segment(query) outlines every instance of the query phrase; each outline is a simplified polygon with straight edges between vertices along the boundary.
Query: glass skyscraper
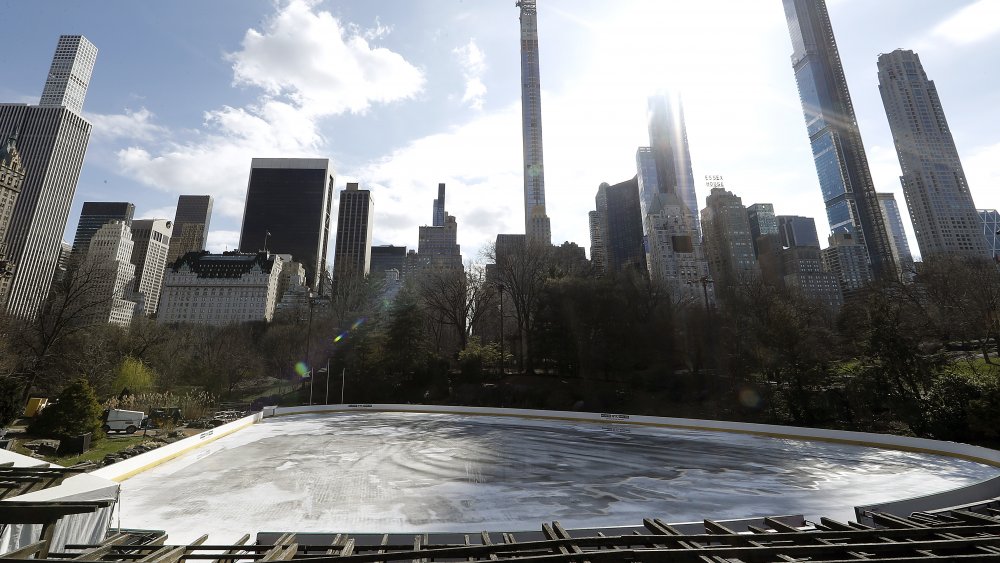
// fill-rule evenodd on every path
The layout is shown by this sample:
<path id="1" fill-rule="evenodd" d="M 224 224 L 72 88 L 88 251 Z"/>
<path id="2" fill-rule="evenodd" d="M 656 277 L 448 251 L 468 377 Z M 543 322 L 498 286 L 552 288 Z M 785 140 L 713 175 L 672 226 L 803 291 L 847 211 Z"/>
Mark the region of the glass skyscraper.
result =
<path id="1" fill-rule="evenodd" d="M 978 213 L 982 222 L 983 235 L 988 247 L 989 247 L 995 260 L 998 258 L 1000 250 L 1000 213 L 995 209 L 979 209 Z"/>
<path id="2" fill-rule="evenodd" d="M 875 276 L 895 275 L 892 250 L 877 198 L 826 6 L 825 0 L 783 0 L 787 22 L 793 48 L 792 62 L 815 164 L 831 230 L 835 233 L 850 232 L 866 249 Z"/>
<path id="3" fill-rule="evenodd" d="M 213 206 L 213 197 L 208 195 L 179 195 L 175 213 L 172 236 L 167 257 L 167 264 L 171 265 L 188 252 L 199 252 L 205 249 L 209 230 Z"/>
<path id="4" fill-rule="evenodd" d="M 881 209 L 886 222 L 887 229 L 893 248 L 895 261 L 901 275 L 906 276 L 914 272 L 914 263 L 904 228 L 901 214 L 893 193 L 877 193 L 878 198 Z"/>
<path id="5" fill-rule="evenodd" d="M 252 162 L 239 246 L 240 253 L 256 253 L 263 250 L 276 254 L 289 254 L 305 267 L 308 287 L 318 292 L 326 263 L 331 217 L 333 178 L 328 159 L 288 158 L 254 158 Z"/>
<path id="6" fill-rule="evenodd" d="M 879 87 L 902 171 L 901 182 L 921 255 L 925 259 L 934 254 L 966 254 L 986 256 L 988 251 L 980 231 L 981 224 L 952 135 L 948 126 L 934 82 L 928 79 L 917 54 L 912 51 L 899 49 L 878 57 Z"/>

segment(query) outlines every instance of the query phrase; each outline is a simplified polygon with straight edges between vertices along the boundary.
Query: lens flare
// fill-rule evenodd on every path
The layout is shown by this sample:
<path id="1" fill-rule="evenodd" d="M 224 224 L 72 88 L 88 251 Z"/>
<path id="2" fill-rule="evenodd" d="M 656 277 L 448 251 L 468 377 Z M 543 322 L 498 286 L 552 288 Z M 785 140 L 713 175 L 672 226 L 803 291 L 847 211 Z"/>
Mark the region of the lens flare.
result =
<path id="1" fill-rule="evenodd" d="M 739 393 L 739 400 L 742 405 L 749 408 L 759 408 L 761 405 L 761 396 L 753 389 L 744 387 L 746 388 L 741 389 Z"/>
<path id="2" fill-rule="evenodd" d="M 309 368 L 304 362 L 300 361 L 295 364 L 294 369 L 299 376 L 304 377 L 310 372 Z"/>
<path id="3" fill-rule="evenodd" d="M 350 330 L 355 330 L 363 324 L 366 320 L 364 317 L 357 319 L 352 325 Z"/>

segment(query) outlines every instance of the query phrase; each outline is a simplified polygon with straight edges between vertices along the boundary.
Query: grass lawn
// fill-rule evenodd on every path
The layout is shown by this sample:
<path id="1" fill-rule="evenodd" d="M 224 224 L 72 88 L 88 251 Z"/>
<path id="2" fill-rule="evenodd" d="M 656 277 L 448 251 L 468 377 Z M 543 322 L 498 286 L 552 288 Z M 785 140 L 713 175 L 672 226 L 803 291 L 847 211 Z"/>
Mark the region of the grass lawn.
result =
<path id="1" fill-rule="evenodd" d="M 92 448 L 81 455 L 59 456 L 45 456 L 43 460 L 64 466 L 68 466 L 87 461 L 99 462 L 107 455 L 117 452 L 150 439 L 139 434 L 134 435 L 127 435 L 106 437 L 95 444 L 92 443 Z M 30 456 L 31 451 L 24 448 L 20 441 L 14 447 L 15 452 Z"/>

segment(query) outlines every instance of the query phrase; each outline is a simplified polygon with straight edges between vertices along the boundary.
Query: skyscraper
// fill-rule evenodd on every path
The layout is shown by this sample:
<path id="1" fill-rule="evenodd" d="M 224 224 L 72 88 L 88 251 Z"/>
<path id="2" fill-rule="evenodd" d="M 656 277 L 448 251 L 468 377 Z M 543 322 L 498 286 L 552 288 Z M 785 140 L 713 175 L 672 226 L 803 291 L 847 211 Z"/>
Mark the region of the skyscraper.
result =
<path id="1" fill-rule="evenodd" d="M 758 239 L 764 235 L 778 235 L 778 227 L 773 205 L 769 203 L 758 203 L 747 206 L 747 215 L 751 232 L 755 255 L 759 255 Z"/>
<path id="2" fill-rule="evenodd" d="M 418 248 L 416 255 L 410 257 L 410 265 L 408 269 L 414 272 L 421 270 L 459 270 L 464 269 L 460 247 L 457 243 L 457 221 L 455 217 L 447 214 L 444 204 L 444 184 L 439 184 L 438 198 L 434 202 L 434 210 L 433 221 L 437 222 L 439 218 L 443 218 L 442 225 L 419 226 Z"/>
<path id="3" fill-rule="evenodd" d="M 84 202 L 73 242 L 73 250 L 82 255 L 88 253 L 91 237 L 104 225 L 113 221 L 118 221 L 130 224 L 133 218 L 135 206 L 129 202 Z"/>
<path id="4" fill-rule="evenodd" d="M 897 49 L 891 53 L 878 55 L 879 88 L 889 123 L 902 173 L 900 178 L 921 255 L 925 258 L 941 253 L 988 256 L 988 250 L 981 234 L 981 225 L 958 153 L 944 113 L 934 82 L 928 79 L 917 54 L 912 51 Z"/>
<path id="5" fill-rule="evenodd" d="M 169 250 L 166 263 L 171 264 L 187 253 L 200 251 L 205 249 L 210 225 L 213 203 L 213 198 L 208 195 L 180 195 L 178 198 Z"/>
<path id="6" fill-rule="evenodd" d="M 725 189 L 721 176 L 707 176 L 706 180 L 711 190 L 710 194 L 706 199 L 706 206 L 701 212 L 704 247 L 710 270 L 717 287 L 733 287 L 758 276 L 759 270 L 751 237 L 751 228 L 746 209 L 743 205 L 741 198 Z"/>
<path id="7" fill-rule="evenodd" d="M 444 226 L 446 213 L 445 210 L 445 183 L 438 183 L 438 197 L 434 200 L 433 207 L 433 211 L 432 226 Z"/>
<path id="8" fill-rule="evenodd" d="M 340 192 L 339 207 L 334 256 L 334 278 L 340 279 L 346 276 L 365 276 L 370 272 L 371 249 L 373 222 L 373 201 L 369 190 L 361 190 L 358 183 L 347 183 L 346 189 Z"/>
<path id="9" fill-rule="evenodd" d="M 371 247 L 370 275 L 377 277 L 384 277 L 387 271 L 392 270 L 398 271 L 400 278 L 405 277 L 407 249 L 405 246 L 383 245 Z"/>
<path id="10" fill-rule="evenodd" d="M 125 327 L 129 326 L 135 313 L 137 297 L 133 288 L 135 272 L 135 266 L 130 262 L 133 246 L 129 224 L 122 221 L 111 221 L 100 227 L 92 236 L 81 268 L 88 270 L 91 274 L 92 283 L 86 288 L 86 298 L 91 300 L 90 312 L 101 322 L 107 322 Z"/>
<path id="11" fill-rule="evenodd" d="M 876 277 L 896 275 L 891 246 L 879 206 L 828 13 L 824 0 L 782 0 L 793 47 L 792 63 L 831 232 L 850 232 L 867 250 L 870 263 Z"/>
<path id="12" fill-rule="evenodd" d="M 996 260 L 1000 257 L 1000 213 L 995 209 L 979 209 L 978 212 L 981 218 L 984 238 L 992 253 L 992 257 Z"/>
<path id="13" fill-rule="evenodd" d="M 97 55 L 97 48 L 84 37 L 79 35 L 64 35 L 59 38 L 56 50 L 44 88 L 39 105 L 43 107 L 64 107 L 78 114 L 82 112 L 84 102 Z"/>
<path id="14" fill-rule="evenodd" d="M 844 296 L 848 296 L 868 286 L 872 281 L 871 272 L 867 265 L 867 259 L 864 249 L 857 242 L 850 233 L 833 233 L 828 238 L 829 246 L 821 251 L 821 257 L 824 270 L 836 276 Z"/>
<path id="15" fill-rule="evenodd" d="M 607 272 L 607 258 L 602 223 L 599 212 L 596 209 L 588 212 L 589 231 L 591 244 L 590 249 L 590 259 L 595 272 L 598 277 L 604 276 Z"/>
<path id="16" fill-rule="evenodd" d="M 0 149 L 0 310 L 4 307 L 11 279 L 14 273 L 14 264 L 6 258 L 7 253 L 5 241 L 12 213 L 25 178 L 25 173 L 21 158 L 16 146 L 16 140 L 15 135 L 11 135 Z"/>
<path id="17" fill-rule="evenodd" d="M 156 313 L 158 306 L 171 238 L 173 225 L 171 221 L 164 219 L 145 219 L 132 221 L 131 230 L 133 245 L 130 261 L 135 266 L 133 290 L 141 297 L 144 315 L 151 316 Z"/>
<path id="18" fill-rule="evenodd" d="M 648 123 L 650 150 L 655 167 L 659 193 L 675 192 L 695 218 L 695 229 L 699 228 L 697 224 L 699 209 L 682 106 L 680 99 L 664 94 L 648 98 Z"/>
<path id="19" fill-rule="evenodd" d="M 647 271 L 643 241 L 643 229 L 639 198 L 638 177 L 613 185 L 602 183 L 599 187 L 595 198 L 597 223 L 599 231 L 598 239 L 601 245 L 598 254 L 603 253 L 601 265 L 594 262 L 600 273 L 617 273 L 627 270 Z"/>
<path id="20" fill-rule="evenodd" d="M 241 253 L 254 253 L 265 250 L 272 253 L 292 255 L 294 261 L 302 263 L 306 269 L 307 285 L 314 291 L 319 291 L 322 274 L 326 269 L 334 180 L 328 159 L 286 158 L 254 158 L 252 162 L 239 247 Z"/>
<path id="21" fill-rule="evenodd" d="M 888 233 L 892 244 L 894 260 L 901 276 L 907 277 L 914 273 L 914 263 L 904 228 L 901 214 L 893 193 L 878 193 L 877 195 L 881 210 L 885 219 Z"/>
<path id="22" fill-rule="evenodd" d="M 540 78 L 536 0 L 519 0 L 516 4 L 520 10 L 521 78 L 522 94 L 522 118 L 525 214 L 525 232 L 529 242 L 538 242 L 546 245 L 551 244 L 551 229 L 545 206 L 545 198 L 540 95 Z"/>
<path id="23" fill-rule="evenodd" d="M 682 195 L 690 185 L 693 193 L 693 182 L 688 145 L 682 110 L 679 104 L 672 104 L 665 95 L 650 98 L 650 149 L 640 148 L 637 152 L 637 179 L 647 268 L 652 279 L 667 284 L 678 301 L 702 299 L 702 288 L 707 288 L 709 270 L 698 228 L 697 213 Z"/>
<path id="24" fill-rule="evenodd" d="M 783 247 L 806 246 L 814 246 L 818 248 L 820 245 L 814 219 L 810 217 L 783 215 L 776 217 L 778 232 Z"/>
<path id="25" fill-rule="evenodd" d="M 42 102 L 39 106 L 20 104 L 0 104 L 0 132 L 18 131 L 18 148 L 25 168 L 26 176 L 12 216 L 7 238 L 8 259 L 16 265 L 7 303 L 8 313 L 24 318 L 33 318 L 48 293 L 59 256 L 60 246 L 89 140 L 91 125 L 79 114 L 98 50 L 82 36 L 62 36 L 59 41 Z"/>

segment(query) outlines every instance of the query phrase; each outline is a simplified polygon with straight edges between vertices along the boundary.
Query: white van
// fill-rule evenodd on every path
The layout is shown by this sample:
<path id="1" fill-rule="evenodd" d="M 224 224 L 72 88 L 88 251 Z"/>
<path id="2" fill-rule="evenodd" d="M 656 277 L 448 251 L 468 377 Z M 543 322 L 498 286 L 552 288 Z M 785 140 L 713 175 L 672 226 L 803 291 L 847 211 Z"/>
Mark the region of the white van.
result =
<path id="1" fill-rule="evenodd" d="M 144 412 L 140 411 L 133 411 L 117 409 L 109 409 L 106 414 L 105 422 L 102 427 L 105 433 L 112 431 L 122 431 L 131 434 L 146 426 L 147 422 L 147 418 Z"/>

